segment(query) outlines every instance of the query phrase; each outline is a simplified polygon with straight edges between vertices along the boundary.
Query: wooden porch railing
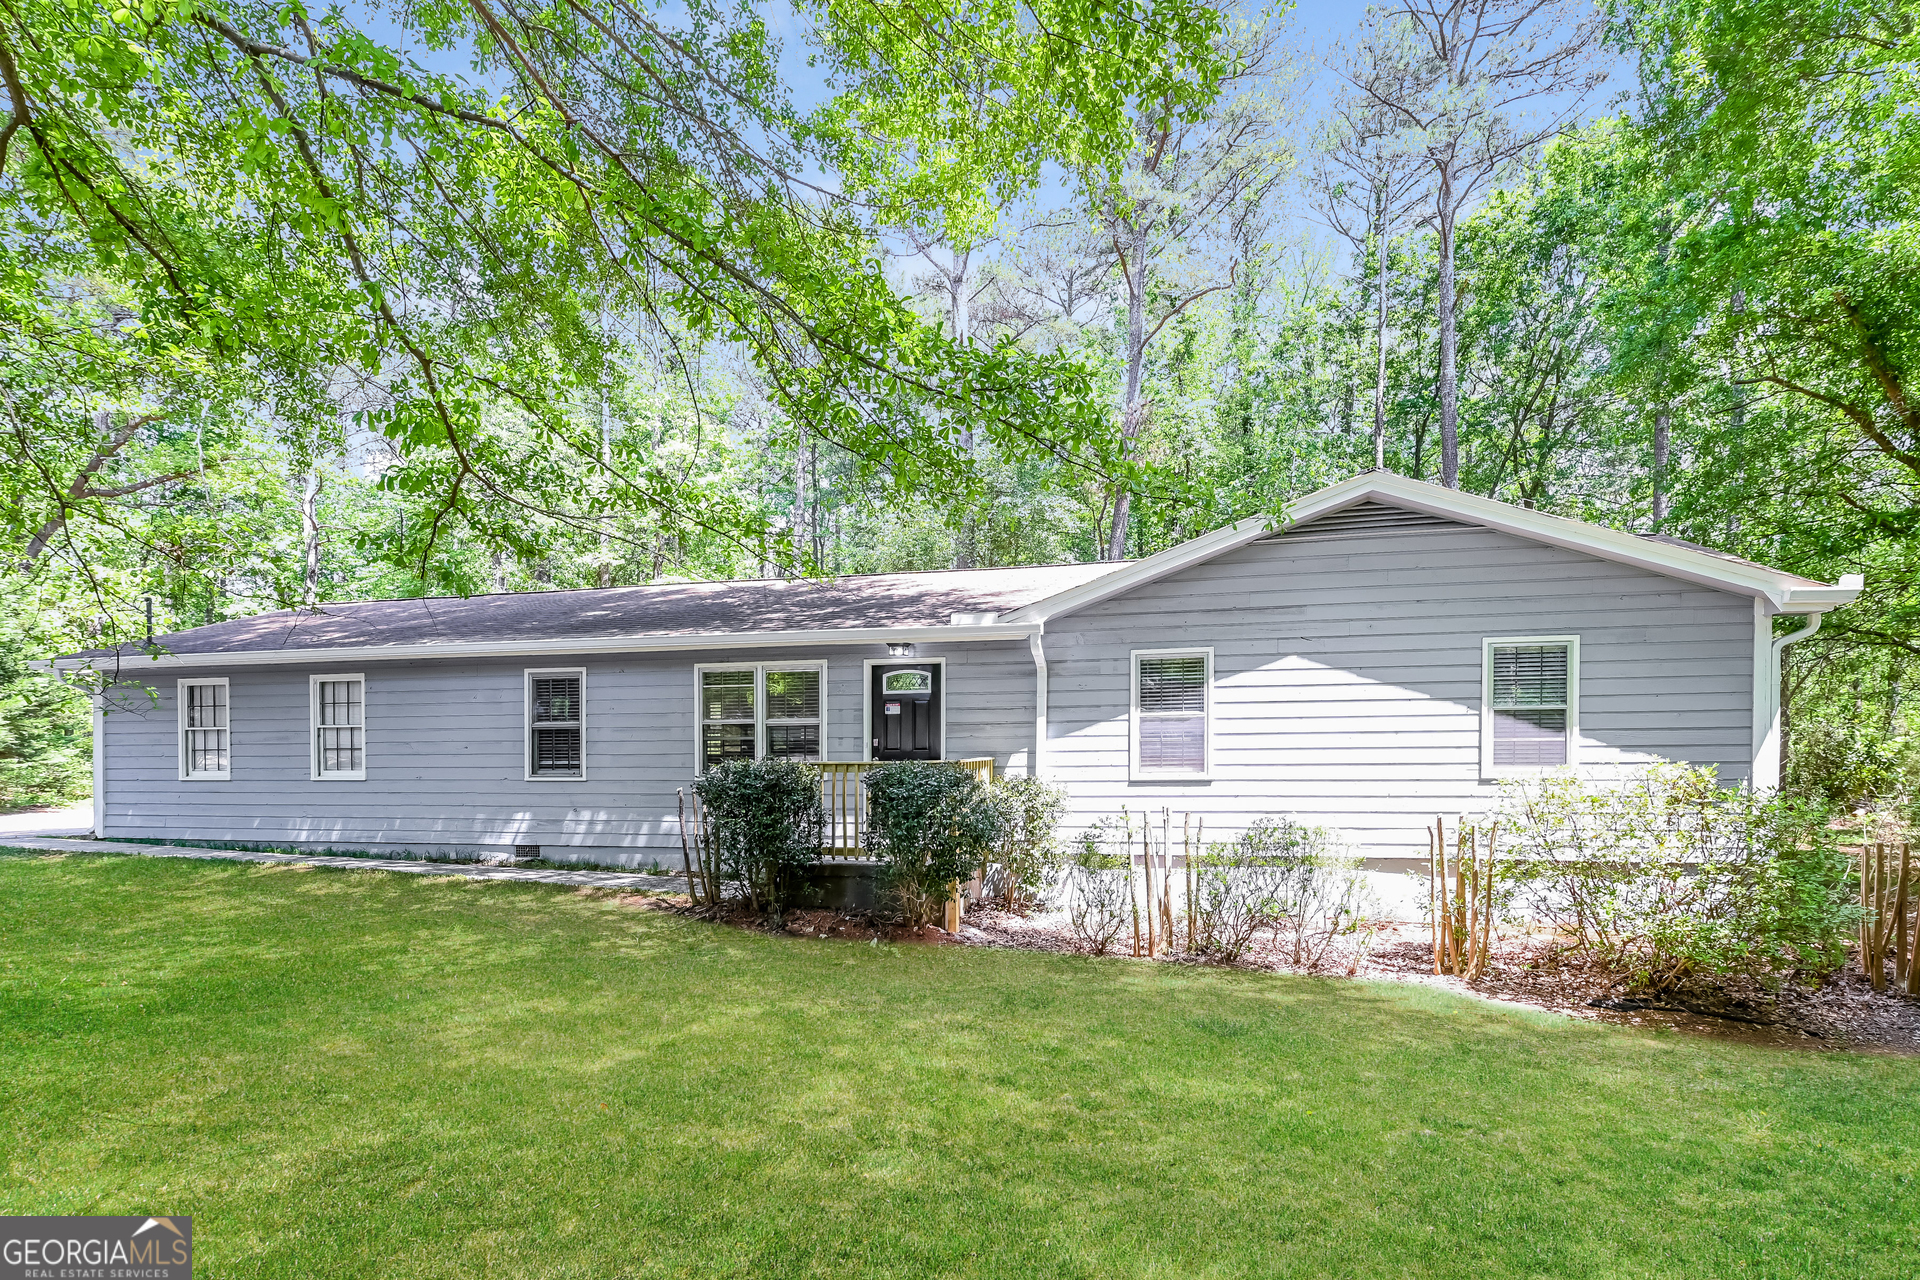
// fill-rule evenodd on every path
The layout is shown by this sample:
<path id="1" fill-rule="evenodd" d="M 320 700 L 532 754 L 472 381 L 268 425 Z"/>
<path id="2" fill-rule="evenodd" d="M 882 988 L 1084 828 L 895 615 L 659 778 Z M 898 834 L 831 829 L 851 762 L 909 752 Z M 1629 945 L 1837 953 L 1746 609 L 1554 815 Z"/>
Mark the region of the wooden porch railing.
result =
<path id="1" fill-rule="evenodd" d="M 880 762 L 819 762 L 824 806 L 827 814 L 827 830 L 823 855 L 831 860 L 865 857 L 864 839 L 867 826 L 867 798 L 862 779 L 865 772 L 877 767 Z M 991 757 L 965 759 L 953 762 L 975 774 L 983 784 L 992 783 L 995 763 Z"/>

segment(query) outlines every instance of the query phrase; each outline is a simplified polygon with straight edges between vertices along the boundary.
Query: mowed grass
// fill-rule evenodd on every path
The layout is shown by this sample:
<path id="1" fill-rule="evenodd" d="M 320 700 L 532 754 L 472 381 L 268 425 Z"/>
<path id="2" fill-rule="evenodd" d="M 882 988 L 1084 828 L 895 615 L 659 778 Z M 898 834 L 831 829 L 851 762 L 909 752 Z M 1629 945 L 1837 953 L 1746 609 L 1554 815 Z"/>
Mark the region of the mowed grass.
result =
<path id="1" fill-rule="evenodd" d="M 1409 988 L 959 948 L 902 947 L 761 937 L 545 886 L 140 858 L 0 856 L 0 1213 L 192 1213 L 199 1276 L 1782 1276 L 1911 1277 L 1920 1263 L 1920 1065 L 1892 1057 L 1784 1052 L 1578 1023 Z"/>

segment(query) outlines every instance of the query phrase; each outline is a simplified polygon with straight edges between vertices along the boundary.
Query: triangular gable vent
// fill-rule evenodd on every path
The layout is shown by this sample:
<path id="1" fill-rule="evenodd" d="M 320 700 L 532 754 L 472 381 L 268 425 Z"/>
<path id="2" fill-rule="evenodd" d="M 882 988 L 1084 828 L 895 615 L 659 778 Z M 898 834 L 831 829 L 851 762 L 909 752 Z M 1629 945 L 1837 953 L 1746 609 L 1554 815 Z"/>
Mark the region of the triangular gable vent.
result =
<path id="1" fill-rule="evenodd" d="M 1394 533 L 1410 529 L 1440 527 L 1464 528 L 1469 526 L 1431 514 L 1375 502 L 1363 502 L 1310 520 L 1274 535 L 1275 539 L 1298 540 Z"/>

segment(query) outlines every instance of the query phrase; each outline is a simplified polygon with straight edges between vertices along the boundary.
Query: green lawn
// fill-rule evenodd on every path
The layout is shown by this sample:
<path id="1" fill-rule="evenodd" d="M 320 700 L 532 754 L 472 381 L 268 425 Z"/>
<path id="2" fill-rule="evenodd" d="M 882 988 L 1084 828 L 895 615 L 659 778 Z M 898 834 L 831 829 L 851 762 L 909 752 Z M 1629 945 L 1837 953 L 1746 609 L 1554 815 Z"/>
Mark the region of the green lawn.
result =
<path id="1" fill-rule="evenodd" d="M 1859 1055 L 1790 1053 L 1575 1023 L 1413 989 L 957 948 L 904 947 L 763 938 L 543 886 L 138 858 L 0 856 L 0 1213 L 192 1213 L 201 1276 L 1568 1276 L 1905 1276 L 1920 1268 L 1920 1063 Z"/>

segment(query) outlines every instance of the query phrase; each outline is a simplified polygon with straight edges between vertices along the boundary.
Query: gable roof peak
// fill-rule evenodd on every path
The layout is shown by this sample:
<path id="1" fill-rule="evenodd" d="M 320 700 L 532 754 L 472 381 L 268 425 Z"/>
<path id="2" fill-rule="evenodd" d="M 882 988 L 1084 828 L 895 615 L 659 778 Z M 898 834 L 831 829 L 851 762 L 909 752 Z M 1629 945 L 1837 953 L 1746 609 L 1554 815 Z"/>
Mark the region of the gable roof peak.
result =
<path id="1" fill-rule="evenodd" d="M 1277 515 L 1255 515 L 1132 563 L 1108 575 L 1032 603 L 1002 618 L 1009 623 L 1039 622 L 1071 613 L 1264 538 L 1362 503 L 1375 501 L 1630 565 L 1670 577 L 1761 599 L 1776 613 L 1819 613 L 1852 602 L 1864 585 L 1860 575 L 1847 575 L 1835 586 L 1676 540 L 1648 538 L 1406 477 L 1390 471 L 1371 469 L 1297 499 Z"/>

